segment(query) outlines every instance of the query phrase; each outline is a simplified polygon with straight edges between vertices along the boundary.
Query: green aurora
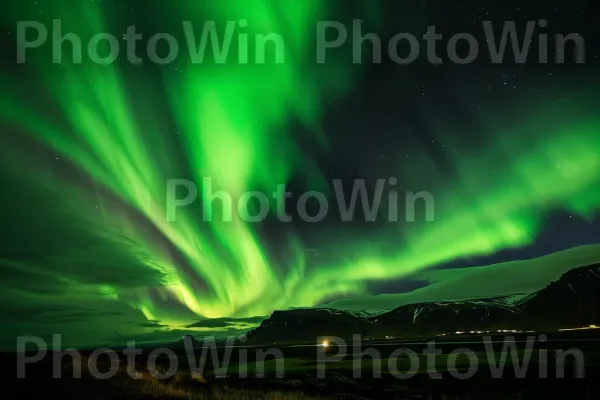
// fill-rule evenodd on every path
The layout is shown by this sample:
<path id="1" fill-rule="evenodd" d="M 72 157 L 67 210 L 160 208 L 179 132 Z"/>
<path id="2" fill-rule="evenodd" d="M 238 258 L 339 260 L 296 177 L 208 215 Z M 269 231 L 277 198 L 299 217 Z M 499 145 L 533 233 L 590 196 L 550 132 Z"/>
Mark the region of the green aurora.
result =
<path id="1" fill-rule="evenodd" d="M 82 306 L 81 313 L 90 316 L 98 309 L 98 321 L 110 321 L 117 316 L 143 314 L 148 327 L 179 331 L 195 321 L 208 318 L 237 318 L 240 330 L 255 316 L 265 316 L 277 309 L 316 306 L 331 298 L 369 296 L 368 282 L 401 279 L 437 265 L 464 259 L 486 256 L 532 244 L 545 227 L 545 214 L 559 210 L 590 221 L 600 207 L 600 118 L 587 106 L 597 100 L 591 90 L 550 102 L 538 94 L 510 105 L 515 110 L 529 107 L 527 117 L 507 120 L 501 115 L 485 115 L 496 123 L 485 144 L 473 146 L 443 138 L 445 155 L 457 177 L 449 181 L 422 147 L 413 147 L 410 160 L 397 160 L 398 169 L 386 171 L 383 177 L 395 176 L 406 187 L 424 184 L 435 197 L 435 222 L 418 221 L 371 235 L 368 241 L 350 240 L 324 243 L 327 261 L 314 261 L 292 225 L 280 224 L 283 249 L 274 249 L 261 233 L 260 225 L 241 220 L 204 222 L 198 215 L 205 196 L 192 206 L 179 209 L 176 222 L 167 222 L 165 211 L 166 182 L 172 178 L 186 178 L 196 182 L 211 176 L 214 191 L 223 189 L 235 198 L 252 189 L 269 193 L 299 175 L 309 188 L 331 194 L 329 178 L 301 146 L 308 141 L 321 153 L 334 154 L 321 121 L 331 103 L 347 95 L 363 77 L 359 67 L 347 68 L 335 57 L 325 65 L 315 65 L 311 59 L 314 39 L 305 32 L 334 11 L 317 1 L 264 2 L 262 7 L 254 7 L 250 1 L 237 1 L 171 5 L 163 20 L 166 27 L 186 19 L 225 21 L 247 19 L 247 33 L 281 32 L 287 43 L 285 64 L 244 65 L 234 60 L 223 65 L 208 62 L 201 65 L 177 64 L 161 69 L 162 81 L 146 84 L 152 78 L 145 69 L 88 63 L 49 65 L 48 47 L 35 50 L 26 66 L 39 78 L 34 94 L 16 82 L 4 80 L 5 90 L 0 97 L 0 117 L 20 139 L 5 144 L 4 179 L 23 180 L 23 192 L 45 199 L 42 211 L 36 205 L 29 228 L 52 236 L 42 240 L 49 256 L 3 257 L 1 267 L 21 285 L 3 288 L 3 304 L 18 300 L 34 309 L 37 304 Z M 64 32 L 76 32 L 84 38 L 123 24 L 96 1 L 75 7 L 63 0 L 43 7 L 43 15 L 61 15 Z M 20 140 L 40 146 L 77 171 L 74 175 L 39 162 Z M 444 138 L 451 137 L 452 124 L 436 119 L 430 129 Z M 28 290 L 28 279 L 46 279 L 48 290 Z M 41 322 L 22 324 L 14 334 L 36 333 Z M 138 326 L 120 328 L 119 335 L 133 335 L 140 330 Z M 18 10 L 35 20 L 36 8 Z M 302 125 L 303 137 L 291 125 Z"/>

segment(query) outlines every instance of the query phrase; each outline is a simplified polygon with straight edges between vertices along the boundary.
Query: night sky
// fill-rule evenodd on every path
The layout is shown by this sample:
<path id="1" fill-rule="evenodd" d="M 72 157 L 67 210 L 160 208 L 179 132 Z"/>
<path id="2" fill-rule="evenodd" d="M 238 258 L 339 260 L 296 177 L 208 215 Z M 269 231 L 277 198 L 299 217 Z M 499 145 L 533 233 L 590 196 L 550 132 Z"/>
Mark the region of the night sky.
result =
<path id="1" fill-rule="evenodd" d="M 600 261 L 600 145 L 598 33 L 588 1 L 371 1 L 176 1 L 135 2 L 100 0 L 21 1 L 6 5 L 2 21 L 1 163 L 0 314 L 3 324 L 0 347 L 13 347 L 17 336 L 63 334 L 63 343 L 75 346 L 175 339 L 188 332 L 197 335 L 242 333 L 274 310 L 325 305 L 347 309 L 391 309 L 408 302 L 525 293 L 541 288 L 570 268 Z M 191 21 L 199 38 L 204 21 L 213 21 L 222 32 L 227 21 L 247 20 L 240 33 L 281 35 L 285 45 L 285 62 L 275 64 L 273 51 L 267 51 L 265 64 L 238 60 L 239 42 L 233 41 L 229 58 L 221 64 L 209 56 L 201 63 L 192 63 L 181 21 Z M 224 190 L 236 199 L 251 190 L 270 195 L 285 184 L 290 222 L 282 222 L 275 213 L 259 223 L 219 220 L 222 210 L 215 205 L 213 221 L 204 221 L 202 178 L 211 178 L 213 191 Z M 63 33 L 76 33 L 84 45 L 98 32 L 110 33 L 121 41 L 120 58 L 106 66 L 92 62 L 84 50 L 82 63 L 72 63 L 70 43 L 63 44 L 63 63 L 53 63 L 52 19 L 61 19 Z M 378 33 L 385 48 L 392 35 L 405 32 L 419 38 L 420 54 L 414 62 L 400 65 L 384 53 L 381 63 L 374 63 L 371 45 L 364 44 L 362 63 L 353 63 L 353 20 L 362 20 L 364 33 Z M 503 63 L 491 60 L 482 21 L 491 21 L 499 43 L 504 21 L 515 21 L 521 43 L 528 20 L 537 22 L 527 62 L 516 63 L 509 43 Z M 379 180 L 385 180 L 381 207 L 374 222 L 365 217 L 359 200 L 353 221 L 341 220 L 333 181 L 338 179 L 348 202 L 354 184 L 363 179 L 371 197 Z M 317 63 L 317 23 L 328 19 L 345 25 L 349 36 L 345 46 L 327 51 L 327 63 Z M 176 221 L 167 220 L 167 182 L 184 178 L 199 185 L 198 200 L 178 209 Z M 25 63 L 18 63 L 17 21 L 36 21 L 48 28 L 48 42 L 28 51 Z M 143 45 L 155 33 L 171 33 L 181 47 L 177 58 L 164 66 L 150 62 Z M 478 58 L 461 66 L 449 60 L 446 43 L 456 33 L 470 33 L 479 43 Z M 327 197 L 330 211 L 318 222 L 303 221 L 295 207 L 302 192 L 318 191 Z M 405 221 L 405 192 L 429 192 L 435 203 L 433 220 L 426 220 L 425 202 L 417 202 L 415 221 Z M 584 63 L 576 63 L 573 41 L 560 54 L 554 51 L 554 35 L 576 32 L 585 40 Z M 143 38 L 137 52 L 142 64 L 128 62 L 123 36 L 132 24 Z M 436 47 L 443 64 L 429 63 L 423 35 L 432 24 L 443 37 Z M 538 60 L 539 34 L 546 34 L 550 50 L 545 65 Z M 388 212 L 392 190 L 398 195 L 398 219 L 391 222 Z M 308 215 L 318 214 L 317 201 L 308 200 Z M 467 56 L 465 41 L 458 45 L 458 55 Z M 401 42 L 400 54 L 408 54 L 407 42 Z M 157 52 L 167 54 L 164 40 Z"/>

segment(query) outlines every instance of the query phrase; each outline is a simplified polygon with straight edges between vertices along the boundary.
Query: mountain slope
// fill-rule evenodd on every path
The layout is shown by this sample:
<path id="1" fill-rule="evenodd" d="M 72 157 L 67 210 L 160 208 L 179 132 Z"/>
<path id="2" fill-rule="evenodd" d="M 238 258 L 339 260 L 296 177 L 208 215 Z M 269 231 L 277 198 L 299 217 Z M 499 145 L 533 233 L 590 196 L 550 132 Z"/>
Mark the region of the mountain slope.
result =
<path id="1" fill-rule="evenodd" d="M 573 328 L 587 326 L 594 324 L 600 324 L 600 264 L 577 268 L 567 272 L 559 279 L 531 296 L 526 302 L 515 320 L 517 326 L 527 329 L 550 329 Z"/>

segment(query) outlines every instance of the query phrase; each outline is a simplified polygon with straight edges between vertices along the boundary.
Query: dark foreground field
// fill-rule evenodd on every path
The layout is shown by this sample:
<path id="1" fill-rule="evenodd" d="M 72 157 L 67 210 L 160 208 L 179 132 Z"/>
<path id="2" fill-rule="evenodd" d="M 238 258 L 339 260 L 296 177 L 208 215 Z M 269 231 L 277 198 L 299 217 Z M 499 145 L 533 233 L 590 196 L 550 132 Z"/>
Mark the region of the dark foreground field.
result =
<path id="1" fill-rule="evenodd" d="M 77 378 L 77 364 L 68 354 L 55 363 L 51 351 L 40 361 L 26 364 L 22 380 L 17 377 L 17 354 L 3 355 L 3 398 L 37 398 L 55 396 L 65 399 L 300 399 L 308 398 L 335 399 L 600 399 L 600 391 L 596 383 L 600 381 L 600 339 L 591 332 L 547 336 L 547 340 L 537 341 L 530 352 L 527 348 L 527 337 L 523 335 L 513 337 L 518 349 L 515 354 L 521 365 L 525 357 L 529 356 L 529 362 L 520 372 L 514 368 L 509 350 L 503 371 L 493 369 L 502 360 L 502 347 L 507 337 L 499 336 L 493 337 L 493 348 L 486 348 L 481 337 L 436 340 L 437 355 L 423 354 L 427 347 L 426 341 L 366 341 L 360 343 L 361 349 L 353 349 L 352 342 L 348 340 L 346 349 L 333 343 L 328 347 L 305 345 L 281 347 L 249 347 L 217 348 L 216 352 L 220 363 L 230 351 L 229 361 L 226 365 L 214 366 L 209 349 L 205 349 L 206 366 L 195 374 L 189 364 L 197 364 L 202 358 L 202 347 L 189 352 L 185 348 L 174 346 L 169 349 L 176 355 L 176 362 L 164 355 L 157 358 L 156 369 L 148 368 L 149 349 L 136 356 L 135 367 L 119 352 L 119 364 L 114 364 L 114 376 L 104 380 L 97 374 L 109 372 L 110 367 L 108 355 L 100 356 L 96 362 L 90 362 L 90 352 L 82 353 L 81 377 Z M 470 355 L 449 355 L 460 348 L 470 350 Z M 169 364 L 178 367 L 169 374 Z M 158 379 L 156 374 L 166 374 L 166 379 Z M 263 364 L 261 352 L 268 352 Z M 138 379 L 131 378 L 134 368 Z M 345 354 L 336 359 L 340 351 Z M 95 365 L 99 370 L 94 374 Z"/>

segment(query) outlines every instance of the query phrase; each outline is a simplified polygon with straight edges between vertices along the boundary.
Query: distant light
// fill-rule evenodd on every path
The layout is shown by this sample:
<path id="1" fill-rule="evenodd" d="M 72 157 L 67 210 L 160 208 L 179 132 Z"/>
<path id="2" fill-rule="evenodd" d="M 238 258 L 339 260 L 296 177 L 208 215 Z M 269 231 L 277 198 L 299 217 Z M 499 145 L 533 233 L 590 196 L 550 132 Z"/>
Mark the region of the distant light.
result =
<path id="1" fill-rule="evenodd" d="M 559 329 L 559 331 L 566 331 L 583 330 L 592 329 L 596 329 L 600 328 L 596 325 L 592 325 L 594 324 L 585 327 L 573 328 L 567 328 Z"/>
<path id="2" fill-rule="evenodd" d="M 321 344 L 321 346 L 326 348 L 329 347 L 329 342 L 327 341 L 323 341 Z"/>

